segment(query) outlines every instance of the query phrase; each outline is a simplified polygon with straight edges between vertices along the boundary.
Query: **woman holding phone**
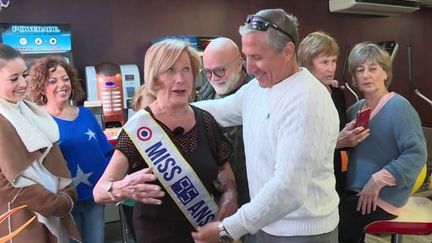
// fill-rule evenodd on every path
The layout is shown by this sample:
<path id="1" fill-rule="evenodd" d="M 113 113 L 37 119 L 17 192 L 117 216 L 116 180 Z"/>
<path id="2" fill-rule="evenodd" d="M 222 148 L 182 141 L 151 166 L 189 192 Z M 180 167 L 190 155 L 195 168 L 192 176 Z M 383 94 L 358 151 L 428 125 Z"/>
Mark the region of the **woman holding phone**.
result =
<path id="1" fill-rule="evenodd" d="M 349 108 L 347 112 L 348 120 L 355 120 L 358 111 L 370 108 L 371 112 L 369 122 L 369 135 L 353 148 L 349 150 L 349 162 L 346 185 L 346 192 L 341 200 L 340 209 L 339 242 L 363 242 L 364 236 L 363 230 L 366 225 L 377 220 L 386 220 L 396 218 L 402 208 L 407 202 L 414 184 L 419 173 L 426 161 L 427 155 L 426 144 L 418 114 L 407 99 L 396 93 L 388 91 L 392 76 L 392 66 L 389 54 L 374 43 L 363 42 L 356 45 L 351 52 L 348 59 L 348 69 L 353 78 L 353 84 L 363 93 L 365 98 L 359 101 Z"/>

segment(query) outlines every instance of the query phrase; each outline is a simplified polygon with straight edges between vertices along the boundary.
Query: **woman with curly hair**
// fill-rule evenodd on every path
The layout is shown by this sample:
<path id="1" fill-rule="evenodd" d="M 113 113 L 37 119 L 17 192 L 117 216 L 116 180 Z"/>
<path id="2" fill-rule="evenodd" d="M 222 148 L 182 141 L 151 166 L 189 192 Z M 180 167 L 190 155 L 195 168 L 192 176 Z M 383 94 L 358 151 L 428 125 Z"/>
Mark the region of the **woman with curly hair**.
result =
<path id="1" fill-rule="evenodd" d="M 104 205 L 95 203 L 92 194 L 93 188 L 103 173 L 112 155 L 112 148 L 96 119 L 92 113 L 87 109 L 83 107 L 78 107 L 72 104 L 84 97 L 84 93 L 82 89 L 75 69 L 60 57 L 49 56 L 40 59 L 34 63 L 29 72 L 29 97 L 39 105 L 43 106 L 54 119 L 59 126 L 60 134 L 60 148 L 66 160 L 73 179 L 74 184 L 78 192 L 78 200 L 72 212 L 81 234 L 84 242 L 104 243 Z"/>

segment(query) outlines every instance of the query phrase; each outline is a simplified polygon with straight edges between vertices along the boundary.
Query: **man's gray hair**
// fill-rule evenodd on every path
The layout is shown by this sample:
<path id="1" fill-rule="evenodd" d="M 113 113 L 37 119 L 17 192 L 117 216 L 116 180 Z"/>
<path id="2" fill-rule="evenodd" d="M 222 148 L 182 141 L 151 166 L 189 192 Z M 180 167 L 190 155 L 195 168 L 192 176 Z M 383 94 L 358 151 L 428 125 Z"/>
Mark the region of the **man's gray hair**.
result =
<path id="1" fill-rule="evenodd" d="M 288 42 L 293 42 L 296 48 L 299 42 L 298 26 L 298 22 L 297 18 L 293 15 L 288 13 L 282 9 L 266 9 L 258 12 L 253 15 L 257 16 L 262 17 L 271 22 L 279 27 L 284 31 L 291 35 L 292 39 L 285 34 L 271 27 L 268 28 L 266 37 L 269 45 L 280 53 Z M 261 31 L 255 29 L 249 24 L 245 24 L 239 27 L 239 32 L 242 36 L 248 33 L 252 32 Z"/>

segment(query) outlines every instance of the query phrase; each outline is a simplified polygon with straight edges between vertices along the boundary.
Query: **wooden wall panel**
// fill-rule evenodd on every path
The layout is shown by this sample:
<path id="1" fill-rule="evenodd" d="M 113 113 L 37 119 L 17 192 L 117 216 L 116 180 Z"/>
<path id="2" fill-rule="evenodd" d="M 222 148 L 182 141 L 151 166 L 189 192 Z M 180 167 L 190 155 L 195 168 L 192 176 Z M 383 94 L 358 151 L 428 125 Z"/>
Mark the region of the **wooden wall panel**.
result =
<path id="1" fill-rule="evenodd" d="M 339 42 L 342 52 L 339 60 L 338 79 L 342 79 L 342 65 L 346 49 L 360 41 L 369 40 L 373 41 L 390 40 L 398 41 L 400 49 L 394 63 L 394 78 L 391 89 L 407 97 L 419 112 L 424 125 L 432 128 L 432 107 L 416 96 L 408 82 L 407 53 L 407 45 L 411 44 L 413 48 L 413 77 L 419 89 L 432 99 L 432 49 L 428 47 L 432 41 L 432 8 L 424 8 L 415 13 L 391 17 L 383 17 L 329 13 L 327 0 L 162 0 L 85 0 L 69 1 L 47 0 L 21 0 L 11 2 L 9 7 L 0 11 L 0 22 L 23 23 L 67 23 L 72 25 L 74 63 L 82 75 L 85 65 L 94 65 L 104 61 L 109 61 L 121 64 L 135 63 L 142 67 L 144 53 L 153 39 L 171 34 L 227 36 L 239 43 L 238 27 L 242 24 L 247 14 L 266 8 L 283 8 L 294 13 L 300 20 L 300 37 L 304 37 L 307 33 L 317 30 L 323 30 L 332 34 Z M 349 104 L 353 102 L 352 98 L 348 95 Z"/>

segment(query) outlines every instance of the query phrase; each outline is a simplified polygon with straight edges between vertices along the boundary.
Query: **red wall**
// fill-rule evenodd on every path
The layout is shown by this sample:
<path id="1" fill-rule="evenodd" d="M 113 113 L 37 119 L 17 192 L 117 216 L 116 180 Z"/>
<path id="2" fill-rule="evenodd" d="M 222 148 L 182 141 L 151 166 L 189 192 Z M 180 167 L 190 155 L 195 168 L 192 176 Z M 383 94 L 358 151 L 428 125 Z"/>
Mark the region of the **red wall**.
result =
<path id="1" fill-rule="evenodd" d="M 408 83 L 407 45 L 411 44 L 413 48 L 413 77 L 420 91 L 432 99 L 432 50 L 428 45 L 432 38 L 431 24 L 432 20 L 432 8 L 424 8 L 415 13 L 391 17 L 380 17 L 329 13 L 327 0 L 173 0 L 88 0 L 82 1 L 32 0 L 11 1 L 9 8 L 0 10 L 0 22 L 21 23 L 67 23 L 72 25 L 74 63 L 81 73 L 86 65 L 94 65 L 104 61 L 109 61 L 121 64 L 136 63 L 142 68 L 143 56 L 152 40 L 170 34 L 221 36 L 227 36 L 239 43 L 238 29 L 247 15 L 265 8 L 283 8 L 294 13 L 300 20 L 300 37 L 314 30 L 323 30 L 332 34 L 338 41 L 342 50 L 337 77 L 342 80 L 341 70 L 346 48 L 358 42 L 366 40 L 374 41 L 389 40 L 396 40 L 400 46 L 399 52 L 394 62 L 394 78 L 390 89 L 401 94 L 410 100 L 421 116 L 423 125 L 432 127 L 432 107 L 416 96 Z M 347 95 L 350 104 L 353 99 Z"/>

